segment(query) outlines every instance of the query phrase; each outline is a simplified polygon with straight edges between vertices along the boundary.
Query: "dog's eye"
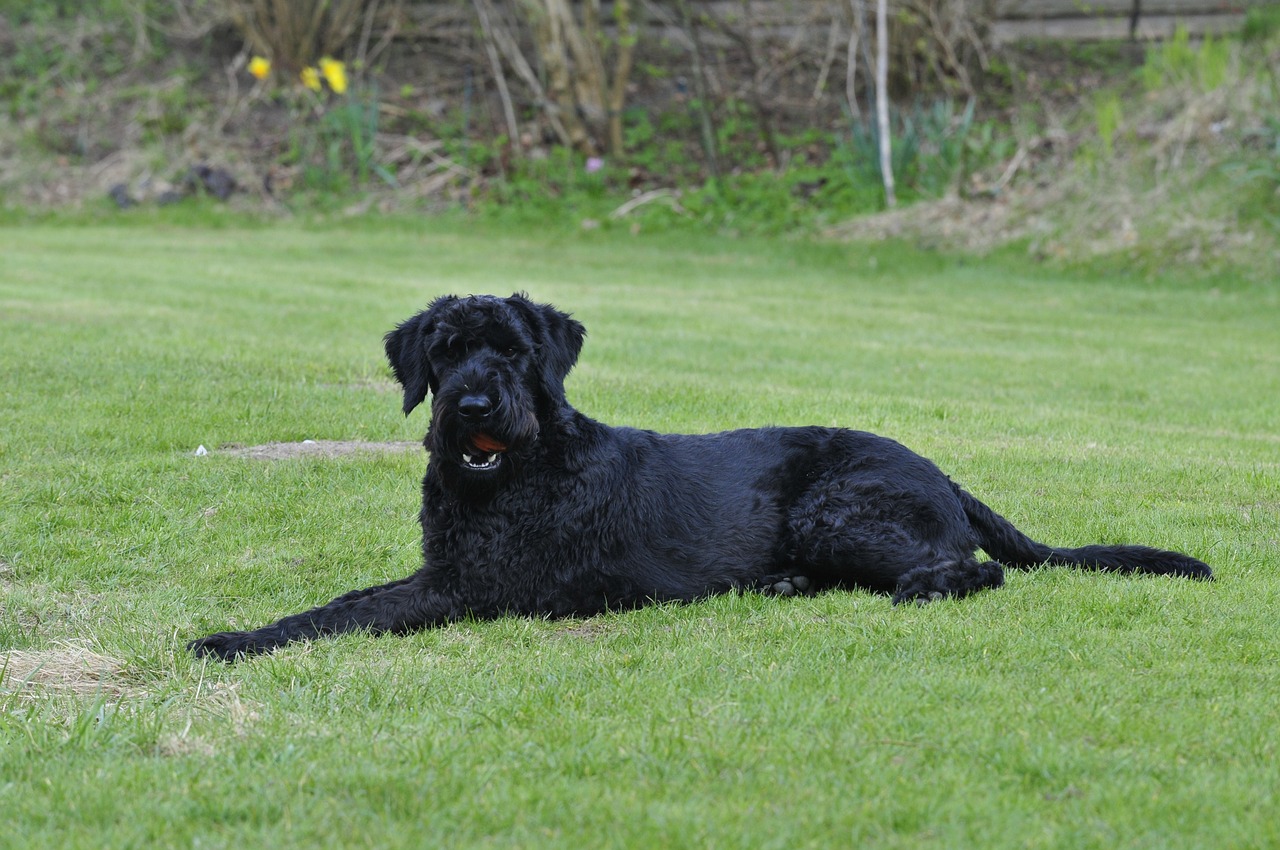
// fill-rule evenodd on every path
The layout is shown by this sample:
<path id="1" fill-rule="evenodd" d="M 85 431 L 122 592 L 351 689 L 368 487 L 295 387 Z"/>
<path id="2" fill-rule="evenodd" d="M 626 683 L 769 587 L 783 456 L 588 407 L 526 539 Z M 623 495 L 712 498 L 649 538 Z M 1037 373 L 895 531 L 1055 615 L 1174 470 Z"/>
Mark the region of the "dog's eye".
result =
<path id="1" fill-rule="evenodd" d="M 445 350 L 446 355 L 454 359 L 459 359 L 463 358 L 469 353 L 470 347 L 466 341 L 460 338 L 453 338 L 446 343 Z"/>
<path id="2" fill-rule="evenodd" d="M 502 349 L 501 348 L 500 352 L 502 356 L 509 359 L 517 356 L 518 352 L 514 347 L 506 347 Z"/>

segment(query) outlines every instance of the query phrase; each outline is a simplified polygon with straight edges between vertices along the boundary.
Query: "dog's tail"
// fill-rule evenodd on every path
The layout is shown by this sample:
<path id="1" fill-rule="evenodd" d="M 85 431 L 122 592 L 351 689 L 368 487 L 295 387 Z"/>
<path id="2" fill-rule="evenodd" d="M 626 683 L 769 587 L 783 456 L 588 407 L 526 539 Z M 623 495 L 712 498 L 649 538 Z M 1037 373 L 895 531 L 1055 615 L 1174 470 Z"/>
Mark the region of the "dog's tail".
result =
<path id="1" fill-rule="evenodd" d="M 953 488 L 960 499 L 970 524 L 977 534 L 979 546 L 993 559 L 1011 568 L 1027 569 L 1043 565 L 1071 566 L 1083 569 L 1127 573 L 1167 574 L 1200 579 L 1212 579 L 1212 571 L 1208 564 L 1184 554 L 1139 545 L 1093 545 L 1076 548 L 1056 548 L 1034 541 L 1016 528 L 1013 524 L 954 483 Z"/>

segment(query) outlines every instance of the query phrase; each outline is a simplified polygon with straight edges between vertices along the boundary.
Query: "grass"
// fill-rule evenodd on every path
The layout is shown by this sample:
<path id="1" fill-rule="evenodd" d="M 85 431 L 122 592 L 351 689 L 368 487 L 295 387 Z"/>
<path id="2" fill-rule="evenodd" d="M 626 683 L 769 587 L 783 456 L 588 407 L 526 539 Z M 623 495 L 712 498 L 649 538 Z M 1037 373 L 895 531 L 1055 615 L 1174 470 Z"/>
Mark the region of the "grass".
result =
<path id="1" fill-rule="evenodd" d="M 1070 275 L 1003 260 L 950 259 L 897 248 L 594 233 L 570 236 L 442 223 L 177 227 L 146 217 L 125 225 L 22 224 L 0 229 L 0 676 L 0 847 L 248 846 L 491 847 L 1262 847 L 1280 844 L 1276 798 L 1280 476 L 1274 423 L 1280 420 L 1280 301 L 1273 287 L 1237 281 Z M 420 413 L 405 421 L 381 356 L 381 334 L 439 293 L 519 289 L 574 311 L 591 333 L 568 392 L 578 407 L 606 421 L 685 431 L 807 422 L 873 429 L 916 447 L 1036 537 L 1053 543 L 1144 542 L 1190 551 L 1219 569 L 1215 584 L 1044 571 L 1012 575 L 1004 590 L 899 610 L 871 593 L 834 593 L 799 601 L 743 596 L 574 621 L 501 620 L 388 639 L 349 636 L 229 667 L 197 664 L 181 648 L 186 639 L 229 626 L 251 626 L 417 567 L 418 453 L 262 462 L 221 454 L 219 446 L 309 439 L 416 440 L 426 427 Z"/>

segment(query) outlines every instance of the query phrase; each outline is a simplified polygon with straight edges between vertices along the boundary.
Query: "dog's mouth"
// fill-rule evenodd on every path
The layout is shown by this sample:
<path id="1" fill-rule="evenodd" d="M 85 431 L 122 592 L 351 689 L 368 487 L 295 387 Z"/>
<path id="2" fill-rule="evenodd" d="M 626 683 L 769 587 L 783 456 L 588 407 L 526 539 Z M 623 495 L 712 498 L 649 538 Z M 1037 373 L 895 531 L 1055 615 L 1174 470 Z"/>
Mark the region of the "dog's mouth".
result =
<path id="1" fill-rule="evenodd" d="M 502 463 L 502 456 L 507 450 L 507 445 L 484 433 L 476 433 L 471 436 L 467 448 L 461 453 L 462 465 L 470 471 L 484 472 L 496 469 Z"/>

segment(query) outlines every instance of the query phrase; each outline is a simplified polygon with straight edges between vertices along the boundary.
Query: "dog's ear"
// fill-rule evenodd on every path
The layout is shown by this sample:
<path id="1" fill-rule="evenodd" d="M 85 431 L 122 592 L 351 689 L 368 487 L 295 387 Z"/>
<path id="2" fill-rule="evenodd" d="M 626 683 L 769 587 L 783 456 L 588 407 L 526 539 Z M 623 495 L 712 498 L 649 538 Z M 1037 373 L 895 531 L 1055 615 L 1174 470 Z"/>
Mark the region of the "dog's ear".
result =
<path id="1" fill-rule="evenodd" d="M 425 400 L 428 391 L 434 392 L 437 387 L 436 377 L 431 369 L 427 354 L 428 338 L 434 330 L 436 318 L 443 306 L 456 299 L 452 296 L 446 296 L 435 301 L 425 310 L 400 324 L 385 336 L 385 351 L 396 379 L 404 390 L 403 410 L 406 416 Z"/>
<path id="2" fill-rule="evenodd" d="M 532 302 L 522 293 L 516 293 L 506 300 L 508 304 L 518 310 L 526 320 L 538 346 L 538 355 L 541 366 L 541 381 L 544 391 L 554 398 L 563 399 L 563 382 L 575 364 L 581 351 L 586 333 L 585 327 L 569 315 L 551 306 Z"/>

